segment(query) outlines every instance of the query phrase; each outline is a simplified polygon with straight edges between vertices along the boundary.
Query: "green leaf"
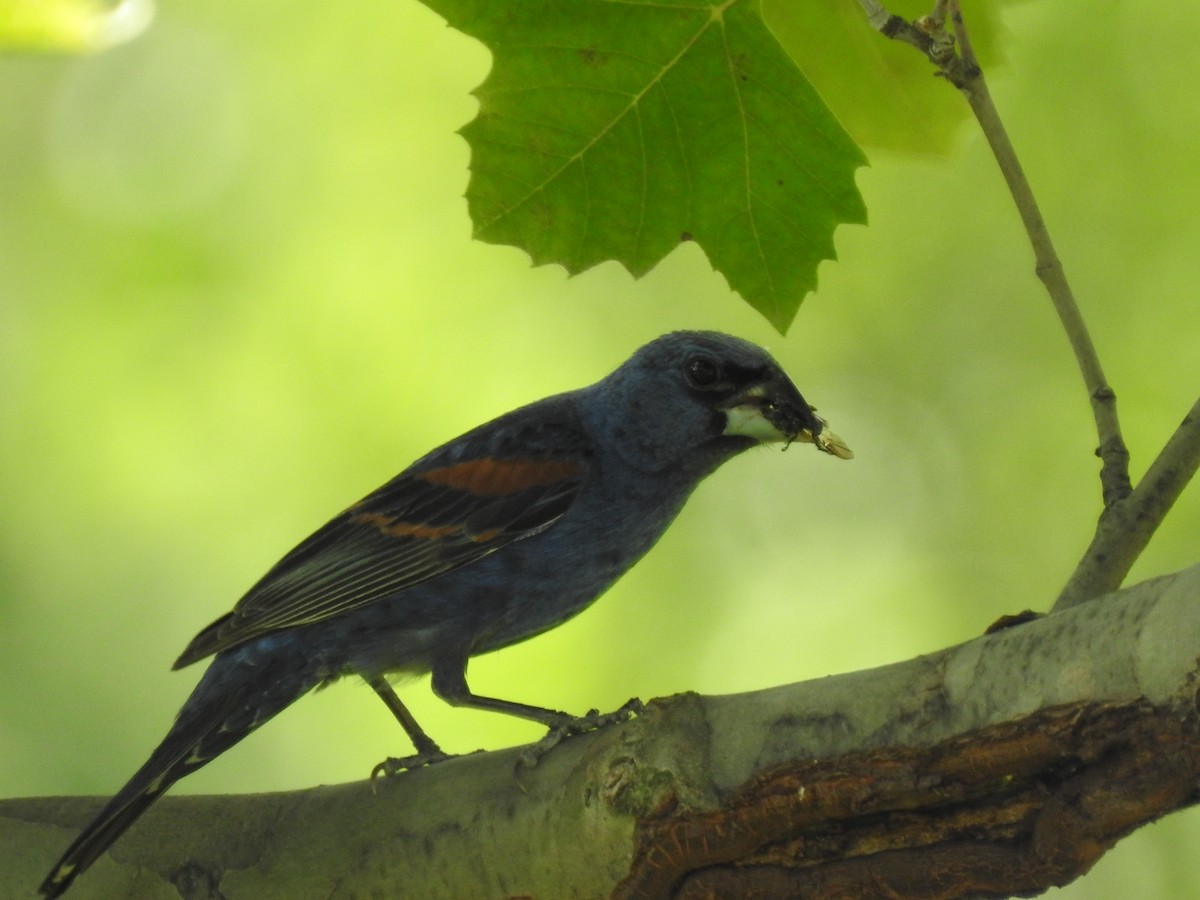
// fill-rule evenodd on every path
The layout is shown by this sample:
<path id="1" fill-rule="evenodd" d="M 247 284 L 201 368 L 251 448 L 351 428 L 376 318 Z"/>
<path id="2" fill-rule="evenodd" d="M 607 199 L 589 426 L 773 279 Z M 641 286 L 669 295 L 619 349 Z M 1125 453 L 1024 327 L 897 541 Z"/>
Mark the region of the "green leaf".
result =
<path id="1" fill-rule="evenodd" d="M 681 241 L 695 240 L 730 285 L 782 332 L 789 326 L 804 295 L 815 287 L 818 262 L 835 256 L 831 234 L 838 223 L 866 221 L 853 173 L 866 160 L 765 26 L 758 0 L 505 0 L 424 0 L 454 27 L 483 41 L 494 54 L 493 70 L 475 93 L 480 102 L 479 116 L 462 130 L 473 151 L 467 198 L 478 239 L 523 247 L 536 264 L 559 263 L 573 274 L 613 258 L 637 277 L 647 272 Z"/>

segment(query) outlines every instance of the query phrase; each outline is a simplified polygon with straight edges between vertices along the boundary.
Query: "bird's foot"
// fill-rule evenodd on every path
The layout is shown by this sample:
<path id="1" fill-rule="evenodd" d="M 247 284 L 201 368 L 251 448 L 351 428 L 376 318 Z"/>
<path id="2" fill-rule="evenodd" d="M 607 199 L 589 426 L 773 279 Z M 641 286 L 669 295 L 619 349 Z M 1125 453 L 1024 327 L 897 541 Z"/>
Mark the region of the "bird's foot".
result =
<path id="1" fill-rule="evenodd" d="M 596 730 L 630 719 L 643 711 L 645 705 L 637 698 L 632 698 L 617 710 L 602 714 L 594 709 L 580 717 L 566 716 L 558 723 L 551 725 L 546 735 L 538 741 L 524 748 L 518 758 L 518 768 L 535 767 L 543 756 L 568 737 Z"/>
<path id="2" fill-rule="evenodd" d="M 372 769 L 369 780 L 373 794 L 378 792 L 378 780 L 380 776 L 390 777 L 404 771 L 409 771 L 443 762 L 465 754 L 448 754 L 435 745 L 430 748 L 408 756 L 396 758 L 390 757 L 378 764 Z M 478 749 L 475 753 L 483 752 Z"/>

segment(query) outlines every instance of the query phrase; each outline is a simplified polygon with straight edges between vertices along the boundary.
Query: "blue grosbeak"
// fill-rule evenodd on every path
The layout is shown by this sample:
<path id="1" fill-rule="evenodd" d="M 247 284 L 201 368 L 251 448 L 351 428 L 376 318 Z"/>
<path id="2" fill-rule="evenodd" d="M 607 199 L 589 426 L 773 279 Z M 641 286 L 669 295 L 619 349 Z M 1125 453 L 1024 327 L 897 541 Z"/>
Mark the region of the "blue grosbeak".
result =
<path id="1" fill-rule="evenodd" d="M 611 375 L 592 386 L 542 400 L 484 424 L 423 457 L 379 489 L 340 514 L 285 556 L 224 616 L 199 633 L 175 663 L 175 669 L 216 654 L 161 745 L 73 843 L 39 888 L 46 897 L 57 897 L 173 783 L 210 761 L 310 690 L 346 675 L 359 675 L 373 687 L 403 726 L 417 754 L 380 765 L 389 772 L 447 759 L 394 694 L 387 676 L 432 672 L 432 690 L 448 703 L 522 716 L 551 729 L 542 746 L 630 715 L 637 706 L 583 717 L 472 693 L 465 678 L 468 658 L 516 643 L 560 624 L 587 607 L 657 541 L 698 483 L 729 458 L 761 442 L 805 440 L 838 457 L 850 458 L 850 451 L 824 426 L 774 360 L 753 344 L 714 332 L 677 332 L 645 345 Z"/>

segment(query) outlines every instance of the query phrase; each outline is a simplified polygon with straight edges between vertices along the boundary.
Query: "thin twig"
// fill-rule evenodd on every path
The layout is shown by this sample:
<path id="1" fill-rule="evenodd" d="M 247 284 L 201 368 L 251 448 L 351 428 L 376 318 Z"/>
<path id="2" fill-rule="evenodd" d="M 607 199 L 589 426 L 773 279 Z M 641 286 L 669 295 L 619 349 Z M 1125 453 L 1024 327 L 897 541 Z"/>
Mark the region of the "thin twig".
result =
<path id="1" fill-rule="evenodd" d="M 973 46 L 962 15 L 959 0 L 938 0 L 934 14 L 939 16 L 938 22 L 944 22 L 944 18 L 948 13 L 951 19 L 960 54 L 967 66 L 977 71 L 981 71 Z"/>
<path id="2" fill-rule="evenodd" d="M 1091 544 L 1054 605 L 1054 610 L 1065 609 L 1117 589 L 1182 491 L 1200 468 L 1200 399 L 1198 399 L 1137 486 L 1127 498 L 1107 510 L 1102 516 Z"/>
<path id="3" fill-rule="evenodd" d="M 1129 456 L 1119 428 L 1115 394 L 1110 387 L 1031 188 L 989 92 L 964 22 L 959 0 L 938 0 L 932 13 L 911 23 L 889 13 L 877 0 L 860 0 L 871 24 L 885 36 L 916 46 L 938 69 L 938 73 L 964 94 L 987 140 L 1012 195 L 1034 251 L 1037 274 L 1049 294 L 1076 357 L 1087 390 L 1098 434 L 1104 508 L 1093 541 L 1057 600 L 1056 609 L 1069 606 L 1118 588 L 1160 523 L 1200 465 L 1200 400 L 1188 415 L 1134 491 L 1128 473 Z M 945 20 L 950 19 L 954 35 L 946 34 Z"/>
<path id="4" fill-rule="evenodd" d="M 944 24 L 947 16 L 951 14 L 950 8 L 951 0 L 936 0 L 933 11 L 925 19 L 938 29 L 944 28 Z"/>
<path id="5" fill-rule="evenodd" d="M 926 56 L 930 55 L 930 39 L 906 20 L 891 13 L 876 0 L 859 0 L 870 25 L 886 37 L 910 44 Z"/>
<path id="6" fill-rule="evenodd" d="M 947 6 L 960 50 L 964 80 L 957 85 L 967 100 L 990 146 L 1012 195 L 1034 251 L 1037 273 L 1049 294 L 1076 357 L 1089 397 L 1099 440 L 1097 454 L 1103 462 L 1100 475 L 1104 507 L 1110 508 L 1131 492 L 1128 470 L 1129 455 L 1121 435 L 1116 407 L 1116 397 L 1105 376 L 1097 353 L 1030 185 L 996 107 L 974 53 L 958 0 L 948 0 Z"/>
<path id="7" fill-rule="evenodd" d="M 893 15 L 876 0 L 860 0 L 860 4 L 863 8 L 864 12 L 871 27 L 883 33 L 890 20 L 900 18 Z"/>
<path id="8" fill-rule="evenodd" d="M 1096 351 L 1031 188 L 988 89 L 963 20 L 959 0 L 938 0 L 932 13 L 911 23 L 891 14 L 876 0 L 859 0 L 871 24 L 885 36 L 910 44 L 927 56 L 938 69 L 938 73 L 962 92 L 980 125 L 1009 188 L 1035 254 L 1035 272 L 1046 287 L 1076 357 L 1085 384 L 1098 433 L 1098 455 L 1102 462 L 1100 478 L 1104 505 L 1107 510 L 1129 494 L 1128 453 L 1121 434 L 1116 409 L 1116 397 L 1105 376 Z M 946 32 L 946 19 L 952 23 L 954 34 Z"/>

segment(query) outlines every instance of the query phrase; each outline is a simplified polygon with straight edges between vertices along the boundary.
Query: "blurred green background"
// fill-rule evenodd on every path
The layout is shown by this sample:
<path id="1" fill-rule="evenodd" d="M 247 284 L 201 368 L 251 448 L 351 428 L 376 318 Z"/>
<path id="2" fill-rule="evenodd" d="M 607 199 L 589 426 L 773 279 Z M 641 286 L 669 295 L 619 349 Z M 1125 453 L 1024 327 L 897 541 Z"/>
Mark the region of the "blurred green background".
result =
<path id="1" fill-rule="evenodd" d="M 972 638 L 1002 613 L 1048 606 L 1087 542 L 1099 507 L 1092 425 L 1080 381 L 997 173 L 980 137 L 967 125 L 947 158 L 870 151 L 872 166 L 859 174 L 872 225 L 838 230 L 839 262 L 822 265 L 821 284 L 785 340 L 736 299 L 691 244 L 638 283 L 611 263 L 569 281 L 558 267 L 532 269 L 521 251 L 473 243 L 465 209 L 468 148 L 454 132 L 475 113 L 469 91 L 487 74 L 488 54 L 413 0 L 312 5 L 166 1 L 143 38 L 95 57 L 11 56 L 0 61 L 0 660 L 0 796 L 114 792 L 157 743 L 200 671 L 168 672 L 181 648 L 301 537 L 434 445 L 519 404 L 600 378 L 645 340 L 679 327 L 721 328 L 767 344 L 858 456 L 845 464 L 803 448 L 745 455 L 706 483 L 657 550 L 584 616 L 534 641 L 472 663 L 472 685 L 481 692 L 577 711 L 680 691 L 737 692 L 883 664 Z M 1200 308 L 1193 285 L 1197 244 L 1200 71 L 1191 66 L 1200 20 L 1163 0 L 1139 5 L 1021 4 L 1005 14 L 1004 63 L 990 77 L 1116 389 L 1138 476 L 1200 391 Z M 360 779 L 385 755 L 409 752 L 401 732 L 367 687 L 347 682 L 306 699 L 176 790 L 183 792 L 254 792 Z M 1059 897 L 1200 897 L 1200 810 L 1145 828 Z M 449 709 L 416 682 L 401 694 L 448 750 L 492 748 L 535 739 L 539 729 L 507 718 Z M 1200 497 L 1192 488 L 1133 573 L 1136 580 L 1196 563 Z"/>

